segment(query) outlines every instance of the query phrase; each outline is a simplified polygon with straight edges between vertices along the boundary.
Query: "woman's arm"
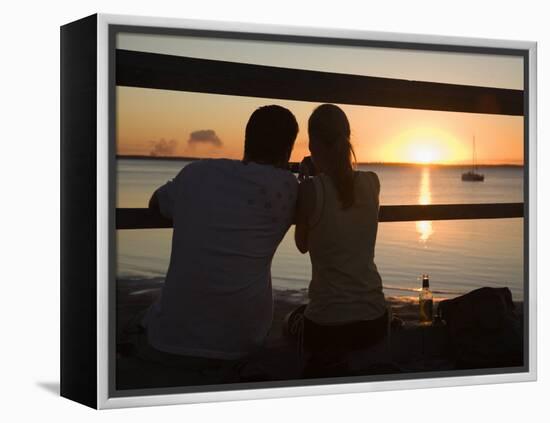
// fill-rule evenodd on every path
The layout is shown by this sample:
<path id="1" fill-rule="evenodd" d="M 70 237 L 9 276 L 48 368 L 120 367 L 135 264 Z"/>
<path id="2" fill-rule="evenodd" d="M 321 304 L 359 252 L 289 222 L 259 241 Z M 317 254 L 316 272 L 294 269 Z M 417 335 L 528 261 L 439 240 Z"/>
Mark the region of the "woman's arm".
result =
<path id="1" fill-rule="evenodd" d="M 308 223 L 313 211 L 315 203 L 315 193 L 313 179 L 307 179 L 299 184 L 296 215 L 295 242 L 299 251 L 304 254 L 308 252 L 308 234 L 309 228 Z"/>

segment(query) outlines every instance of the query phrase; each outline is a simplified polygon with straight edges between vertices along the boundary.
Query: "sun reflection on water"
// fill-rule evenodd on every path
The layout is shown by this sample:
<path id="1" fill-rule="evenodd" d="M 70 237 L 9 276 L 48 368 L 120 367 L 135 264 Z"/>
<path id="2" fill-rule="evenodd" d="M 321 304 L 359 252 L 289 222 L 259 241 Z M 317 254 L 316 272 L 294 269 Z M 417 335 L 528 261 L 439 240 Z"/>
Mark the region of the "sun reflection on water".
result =
<path id="1" fill-rule="evenodd" d="M 424 205 L 431 204 L 431 193 L 430 172 L 430 168 L 427 166 L 422 169 L 420 185 L 419 198 L 419 204 Z M 419 234 L 419 242 L 425 244 L 434 232 L 433 228 L 432 221 L 416 221 L 416 229 Z"/>

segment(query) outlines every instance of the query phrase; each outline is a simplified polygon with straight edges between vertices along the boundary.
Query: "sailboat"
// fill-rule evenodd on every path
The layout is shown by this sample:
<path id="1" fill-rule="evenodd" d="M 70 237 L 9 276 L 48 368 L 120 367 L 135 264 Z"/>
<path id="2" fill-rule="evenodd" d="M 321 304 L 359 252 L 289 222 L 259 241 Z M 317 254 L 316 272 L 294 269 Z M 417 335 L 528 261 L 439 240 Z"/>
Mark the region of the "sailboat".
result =
<path id="1" fill-rule="evenodd" d="M 475 140 L 475 136 L 473 137 L 472 146 L 472 166 L 471 170 L 462 174 L 462 181 L 479 182 L 485 181 L 484 180 L 484 175 L 477 172 L 476 155 Z"/>

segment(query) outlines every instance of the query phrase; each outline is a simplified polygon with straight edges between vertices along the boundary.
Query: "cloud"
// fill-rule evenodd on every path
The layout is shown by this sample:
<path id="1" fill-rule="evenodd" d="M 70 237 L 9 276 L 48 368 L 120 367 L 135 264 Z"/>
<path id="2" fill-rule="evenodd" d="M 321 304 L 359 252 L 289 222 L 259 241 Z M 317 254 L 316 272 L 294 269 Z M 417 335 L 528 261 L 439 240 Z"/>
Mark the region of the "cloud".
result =
<path id="1" fill-rule="evenodd" d="M 205 130 L 198 130 L 190 133 L 190 136 L 188 140 L 188 146 L 202 145 L 206 145 L 207 144 L 218 148 L 222 147 L 223 144 L 219 137 L 217 136 L 215 131 L 210 129 Z"/>
<path id="2" fill-rule="evenodd" d="M 150 152 L 150 156 L 168 156 L 173 155 L 176 150 L 178 142 L 174 139 L 168 140 L 168 141 L 163 138 L 157 141 L 151 141 L 153 146 Z"/>

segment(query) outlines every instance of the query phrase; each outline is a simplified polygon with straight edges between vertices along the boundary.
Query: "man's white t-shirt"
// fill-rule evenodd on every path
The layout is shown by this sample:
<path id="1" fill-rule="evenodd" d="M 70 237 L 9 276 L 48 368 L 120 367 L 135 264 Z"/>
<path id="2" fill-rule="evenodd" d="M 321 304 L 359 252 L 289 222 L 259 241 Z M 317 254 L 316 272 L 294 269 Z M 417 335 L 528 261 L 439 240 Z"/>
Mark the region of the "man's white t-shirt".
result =
<path id="1" fill-rule="evenodd" d="M 292 223 L 297 195 L 297 180 L 291 172 L 271 166 L 223 159 L 210 159 L 190 163 L 171 181 L 160 188 L 157 192 L 161 213 L 172 219 L 174 224 L 170 264 L 160 299 L 150 309 L 144 320 L 147 330 L 149 343 L 158 350 L 176 354 L 225 359 L 237 359 L 256 351 L 264 342 L 272 323 L 273 307 L 270 266 L 275 250 Z"/>

